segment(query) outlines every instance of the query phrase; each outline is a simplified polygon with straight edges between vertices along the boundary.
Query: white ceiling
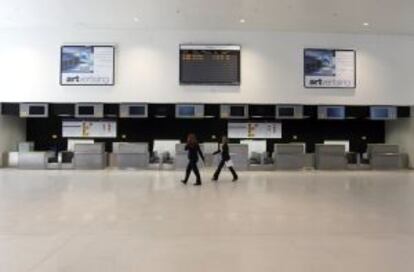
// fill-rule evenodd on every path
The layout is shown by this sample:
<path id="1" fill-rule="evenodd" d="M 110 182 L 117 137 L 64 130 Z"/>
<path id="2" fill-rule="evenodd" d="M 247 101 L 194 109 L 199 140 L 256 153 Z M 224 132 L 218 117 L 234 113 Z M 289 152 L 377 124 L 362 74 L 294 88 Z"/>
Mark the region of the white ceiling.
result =
<path id="1" fill-rule="evenodd" d="M 0 29 L 21 28 L 70 28 L 103 29 L 134 29 L 233 30 L 268 30 L 287 31 L 351 33 L 414 34 L 414 0 L 64 0 L 0 0 Z M 363 26 L 363 22 L 368 22 L 370 27 Z M 247 21 L 243 24 L 239 23 L 242 18 Z M 133 21 L 136 16 L 138 22 Z"/>

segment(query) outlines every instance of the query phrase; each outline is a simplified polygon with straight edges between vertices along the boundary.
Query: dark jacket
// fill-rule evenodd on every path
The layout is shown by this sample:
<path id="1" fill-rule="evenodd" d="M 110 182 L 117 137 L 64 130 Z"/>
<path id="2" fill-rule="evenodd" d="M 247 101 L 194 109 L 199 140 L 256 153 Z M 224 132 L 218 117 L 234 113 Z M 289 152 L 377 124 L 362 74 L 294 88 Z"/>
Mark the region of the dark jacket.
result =
<path id="1" fill-rule="evenodd" d="M 187 144 L 185 147 L 185 150 L 188 151 L 188 159 L 192 162 L 197 162 L 198 160 L 198 156 L 200 156 L 204 162 L 204 156 L 201 150 L 199 145 L 197 144 L 196 144 L 193 146 Z"/>
<path id="2" fill-rule="evenodd" d="M 226 161 L 230 160 L 230 158 L 229 147 L 227 143 L 225 143 L 224 145 L 223 143 L 221 150 L 219 145 L 219 149 L 215 152 L 213 154 L 215 155 L 221 153 L 222 160 Z"/>

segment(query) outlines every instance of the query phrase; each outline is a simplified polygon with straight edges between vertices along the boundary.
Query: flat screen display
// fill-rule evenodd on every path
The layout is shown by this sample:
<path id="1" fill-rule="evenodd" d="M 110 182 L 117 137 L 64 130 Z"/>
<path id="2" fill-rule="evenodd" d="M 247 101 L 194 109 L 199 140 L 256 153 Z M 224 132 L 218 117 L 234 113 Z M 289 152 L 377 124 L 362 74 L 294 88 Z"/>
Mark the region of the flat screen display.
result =
<path id="1" fill-rule="evenodd" d="M 101 45 L 97 46 L 75 45 L 61 46 L 60 80 L 61 85 L 68 86 L 72 86 L 97 85 L 101 86 L 110 85 L 108 86 L 114 85 L 115 50 L 114 46 L 107 46 Z"/>
<path id="2" fill-rule="evenodd" d="M 180 83 L 183 84 L 208 85 L 240 85 L 240 46 L 219 46 L 197 45 L 180 45 Z"/>
<path id="3" fill-rule="evenodd" d="M 278 109 L 278 113 L 279 117 L 294 117 L 295 113 L 295 112 L 294 108 L 290 107 L 282 107 Z"/>
<path id="4" fill-rule="evenodd" d="M 129 115 L 142 116 L 146 114 L 146 111 L 144 106 L 130 106 L 129 109 Z"/>
<path id="5" fill-rule="evenodd" d="M 389 120 L 396 119 L 397 117 L 397 109 L 394 107 L 376 107 L 376 106 L 370 108 L 370 115 L 371 119 L 378 120 Z"/>
<path id="6" fill-rule="evenodd" d="M 94 107 L 92 106 L 79 106 L 78 109 L 78 114 L 81 115 L 94 115 Z"/>
<path id="7" fill-rule="evenodd" d="M 244 117 L 245 115 L 245 107 L 243 106 L 231 106 L 230 109 L 230 116 L 233 117 Z"/>
<path id="8" fill-rule="evenodd" d="M 180 106 L 178 110 L 178 115 L 182 117 L 191 117 L 195 116 L 195 107 L 191 106 Z"/>
<path id="9" fill-rule="evenodd" d="M 372 113 L 372 117 L 379 118 L 389 118 L 389 109 L 387 108 L 377 108 L 373 109 Z"/>
<path id="10" fill-rule="evenodd" d="M 44 115 L 45 113 L 45 107 L 41 106 L 30 106 L 29 109 L 29 115 Z"/>
<path id="11" fill-rule="evenodd" d="M 306 88 L 356 88 L 356 52 L 353 50 L 325 49 L 305 49 L 304 54 L 304 84 Z"/>
<path id="12" fill-rule="evenodd" d="M 326 109 L 326 114 L 327 118 L 338 119 L 344 118 L 345 116 L 344 108 L 334 107 L 330 107 Z"/>

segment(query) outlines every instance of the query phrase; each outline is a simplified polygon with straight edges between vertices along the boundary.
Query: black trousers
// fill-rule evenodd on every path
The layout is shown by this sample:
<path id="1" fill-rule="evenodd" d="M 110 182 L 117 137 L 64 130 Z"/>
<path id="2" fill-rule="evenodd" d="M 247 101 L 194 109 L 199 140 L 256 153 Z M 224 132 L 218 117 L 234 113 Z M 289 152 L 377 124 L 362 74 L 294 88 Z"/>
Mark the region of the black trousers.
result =
<path id="1" fill-rule="evenodd" d="M 214 174 L 213 178 L 216 179 L 218 179 L 222 169 L 224 166 L 226 162 L 226 160 L 222 159 L 219 164 L 217 169 Z M 233 167 L 228 167 L 233 176 L 233 179 L 237 179 L 238 177 L 237 173 L 236 172 Z"/>
<path id="2" fill-rule="evenodd" d="M 196 181 L 197 183 L 201 183 L 201 179 L 199 170 L 197 165 L 197 161 L 189 161 L 189 162 L 186 169 L 186 175 L 184 181 L 187 182 L 191 173 L 191 171 L 193 171 L 196 177 Z"/>

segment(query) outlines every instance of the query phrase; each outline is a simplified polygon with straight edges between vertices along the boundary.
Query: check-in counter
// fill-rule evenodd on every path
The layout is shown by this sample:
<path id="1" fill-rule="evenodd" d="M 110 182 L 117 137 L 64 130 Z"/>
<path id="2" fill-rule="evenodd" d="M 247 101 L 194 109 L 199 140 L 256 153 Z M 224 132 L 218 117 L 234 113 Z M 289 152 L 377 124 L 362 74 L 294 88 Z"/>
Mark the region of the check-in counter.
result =
<path id="1" fill-rule="evenodd" d="M 188 153 L 185 149 L 186 144 L 176 144 L 175 156 L 174 161 L 174 168 L 177 170 L 182 170 L 186 168 L 188 164 Z M 201 159 L 200 157 L 197 165 L 198 165 L 199 168 L 205 167 Z M 200 148 L 204 155 L 204 148 L 201 144 L 200 147 Z"/>
<path id="2" fill-rule="evenodd" d="M 113 153 L 115 166 L 119 168 L 134 168 L 147 169 L 149 165 L 149 158 L 148 143 L 133 143 L 121 142 L 119 143 L 113 143 Z"/>
<path id="3" fill-rule="evenodd" d="M 346 149 L 345 145 L 316 144 L 315 149 L 315 165 L 316 169 L 327 170 L 345 170 L 347 167 L 347 160 L 345 151 Z"/>
<path id="4" fill-rule="evenodd" d="M 20 142 L 18 145 L 18 152 L 30 152 L 34 151 L 34 143 L 32 142 Z"/>
<path id="5" fill-rule="evenodd" d="M 274 144 L 274 162 L 276 169 L 281 170 L 299 170 L 305 168 L 306 163 L 305 144 Z"/>
<path id="6" fill-rule="evenodd" d="M 198 167 L 200 168 L 211 167 L 216 164 L 217 158 L 217 156 L 213 156 L 213 154 L 218 148 L 218 144 L 216 143 L 202 143 L 204 144 L 200 144 L 200 148 L 203 153 L 205 160 L 204 164 L 199 157 Z M 188 163 L 188 154 L 186 150 L 185 149 L 185 145 L 187 144 L 178 144 L 177 143 L 176 148 L 174 163 L 174 168 L 178 170 L 181 170 L 186 168 Z"/>
<path id="7" fill-rule="evenodd" d="M 18 152 L 18 168 L 21 169 L 45 169 L 47 168 L 48 160 L 54 156 L 53 152 L 30 151 L 32 152 Z"/>
<path id="8" fill-rule="evenodd" d="M 229 144 L 229 147 L 230 155 L 234 165 L 235 170 L 247 170 L 249 166 L 249 148 L 247 144 Z"/>
<path id="9" fill-rule="evenodd" d="M 106 168 L 107 164 L 107 156 L 105 152 L 105 148 L 104 143 L 95 143 L 93 144 L 76 144 L 74 150 L 74 165 L 75 169 L 85 169 L 85 170 L 89 169 L 93 170 L 94 169 L 102 169 Z"/>
<path id="10" fill-rule="evenodd" d="M 408 155 L 406 154 L 400 153 L 399 146 L 390 144 L 369 144 L 367 150 L 369 162 L 371 169 L 383 170 L 387 170 L 407 168 L 408 162 Z"/>

